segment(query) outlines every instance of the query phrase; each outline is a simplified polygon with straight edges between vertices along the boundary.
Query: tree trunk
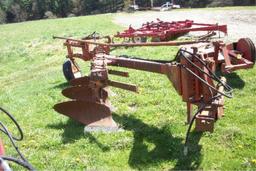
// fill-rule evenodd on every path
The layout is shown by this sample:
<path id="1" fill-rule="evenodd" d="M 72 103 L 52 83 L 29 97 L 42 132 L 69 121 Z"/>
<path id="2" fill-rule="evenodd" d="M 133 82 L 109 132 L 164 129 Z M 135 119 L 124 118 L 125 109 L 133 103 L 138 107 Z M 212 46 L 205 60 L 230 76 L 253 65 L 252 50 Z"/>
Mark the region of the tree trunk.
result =
<path id="1" fill-rule="evenodd" d="M 151 8 L 155 7 L 154 6 L 154 0 L 151 0 Z"/>

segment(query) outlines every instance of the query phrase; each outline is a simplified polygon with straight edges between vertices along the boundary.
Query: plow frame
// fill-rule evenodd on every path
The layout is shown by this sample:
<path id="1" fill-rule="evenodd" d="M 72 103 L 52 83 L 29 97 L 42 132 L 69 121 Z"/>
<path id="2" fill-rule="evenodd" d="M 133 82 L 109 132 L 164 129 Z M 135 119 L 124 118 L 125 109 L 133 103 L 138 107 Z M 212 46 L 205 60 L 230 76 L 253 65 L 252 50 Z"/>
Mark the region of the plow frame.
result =
<path id="1" fill-rule="evenodd" d="M 167 76 L 177 92 L 181 96 L 187 107 L 187 124 L 189 124 L 186 135 L 184 150 L 184 155 L 188 154 L 188 144 L 190 132 L 195 121 L 195 130 L 202 132 L 207 131 L 214 132 L 214 123 L 224 115 L 224 97 L 232 98 L 232 89 L 226 82 L 224 77 L 220 78 L 214 73 L 219 70 L 223 73 L 229 73 L 239 69 L 243 69 L 252 68 L 255 63 L 256 52 L 255 47 L 251 40 L 247 38 L 243 38 L 234 43 L 226 44 L 221 41 L 210 42 L 202 40 L 196 41 L 149 42 L 147 43 L 114 43 L 109 36 L 105 36 L 96 38 L 88 38 L 81 40 L 59 37 L 53 37 L 59 39 L 64 39 L 68 54 L 67 57 L 70 61 L 71 65 L 70 73 L 75 75 L 75 72 L 80 72 L 80 68 L 75 62 L 76 58 L 91 62 L 90 75 L 76 78 L 74 75 L 72 80 L 68 80 L 71 86 L 62 91 L 62 94 L 72 100 L 57 104 L 53 107 L 56 111 L 84 124 L 85 124 L 85 131 L 98 131 L 111 132 L 120 130 L 118 124 L 113 120 L 112 115 L 113 107 L 108 98 L 110 93 L 109 86 L 110 86 L 133 92 L 138 92 L 137 86 L 135 85 L 109 80 L 109 74 L 125 77 L 129 77 L 129 73 L 124 71 L 110 70 L 108 66 L 114 66 L 162 74 Z M 110 55 L 111 50 L 120 47 L 130 48 L 128 47 L 163 46 L 182 46 L 173 60 L 167 61 L 142 59 L 140 58 L 130 58 L 126 56 L 114 56 Z M 73 51 L 78 48 L 80 49 L 80 54 Z M 197 111 L 193 113 L 193 106 L 197 107 Z"/>
<path id="2" fill-rule="evenodd" d="M 58 37 L 53 37 L 67 40 L 64 44 L 67 48 L 68 56 L 74 68 L 72 71 L 79 71 L 79 66 L 74 62 L 76 57 L 85 61 L 91 61 L 91 71 L 89 75 L 84 77 L 71 80 L 70 83 L 74 88 L 62 93 L 69 98 L 95 103 L 94 107 L 98 108 L 102 105 L 109 109 L 113 108 L 108 99 L 108 87 L 111 86 L 134 92 L 138 91 L 137 86 L 129 84 L 109 80 L 108 75 L 111 74 L 126 77 L 130 76 L 127 72 L 111 70 L 107 66 L 115 66 L 157 73 L 166 75 L 172 83 L 178 94 L 182 96 L 182 100 L 187 103 L 187 123 L 191 123 L 193 119 L 193 106 L 199 107 L 205 105 L 204 109 L 196 116 L 196 131 L 208 131 L 213 132 L 214 126 L 214 122 L 223 115 L 224 96 L 227 88 L 225 79 L 219 80 L 213 73 L 217 70 L 217 66 L 221 64 L 222 72 L 227 73 L 238 69 L 252 68 L 255 62 L 244 58 L 249 58 L 243 52 L 235 50 L 239 42 L 228 44 L 219 41 L 211 43 L 207 41 L 184 41 L 162 42 L 136 43 L 111 43 L 106 35 L 103 39 L 105 42 L 99 39 L 93 39 L 81 40 Z M 137 59 L 110 55 L 112 48 L 122 47 L 161 46 L 176 46 L 179 45 L 184 45 L 177 54 L 178 61 L 166 61 Z M 107 121 L 98 118 L 91 120 L 87 118 L 82 119 L 77 116 L 73 118 L 83 123 L 91 126 L 108 125 L 111 127 L 117 127 L 117 125 L 112 119 L 110 110 L 107 115 L 102 114 Z M 251 42 L 246 39 L 242 39 L 242 46 L 241 50 L 246 50 L 247 46 L 252 47 Z M 61 110 L 57 106 L 59 113 L 66 113 L 67 107 Z M 81 53 L 74 53 L 72 49 L 79 48 Z M 75 108 L 83 106 L 81 101 L 77 107 L 70 105 L 68 107 Z M 89 95 L 81 92 L 85 90 L 90 91 Z M 218 86 L 213 82 L 219 81 Z M 211 44 L 211 48 L 204 48 Z M 83 86 L 89 87 L 83 90 Z M 219 96 L 213 100 L 213 96 Z M 67 116 L 72 117 L 72 114 Z M 73 91 L 76 93 L 71 93 Z"/>

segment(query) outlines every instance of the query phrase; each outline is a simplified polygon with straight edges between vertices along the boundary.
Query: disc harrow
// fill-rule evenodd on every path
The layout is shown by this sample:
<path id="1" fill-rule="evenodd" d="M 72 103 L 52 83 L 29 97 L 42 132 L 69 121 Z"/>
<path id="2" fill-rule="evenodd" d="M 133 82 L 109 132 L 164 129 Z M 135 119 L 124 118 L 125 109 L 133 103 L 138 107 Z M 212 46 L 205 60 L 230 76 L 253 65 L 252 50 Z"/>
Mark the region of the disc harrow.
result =
<path id="1" fill-rule="evenodd" d="M 227 25 L 211 24 L 197 23 L 191 20 L 177 21 L 166 22 L 159 19 L 157 19 L 157 21 L 148 22 L 143 24 L 140 28 L 135 29 L 130 25 L 128 29 L 123 31 L 124 32 L 117 32 L 117 34 L 113 37 L 118 38 L 123 38 L 125 42 L 126 41 L 131 41 L 135 43 L 138 42 L 145 42 L 150 41 L 154 42 L 159 41 L 168 41 L 184 35 L 191 32 L 207 32 L 207 34 L 199 36 L 198 39 L 207 39 L 212 36 L 216 35 L 216 31 L 224 33 L 226 36 L 227 32 Z"/>

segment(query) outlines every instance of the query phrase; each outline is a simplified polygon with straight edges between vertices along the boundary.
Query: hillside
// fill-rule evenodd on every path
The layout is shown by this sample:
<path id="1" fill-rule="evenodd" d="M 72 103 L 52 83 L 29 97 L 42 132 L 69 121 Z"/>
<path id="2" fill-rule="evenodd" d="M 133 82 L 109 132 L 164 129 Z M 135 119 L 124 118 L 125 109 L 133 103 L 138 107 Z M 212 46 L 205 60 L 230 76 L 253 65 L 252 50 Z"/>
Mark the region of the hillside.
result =
<path id="1" fill-rule="evenodd" d="M 0 0 L 0 24 L 3 23 L 19 22 L 23 21 L 40 19 L 47 18 L 68 17 L 88 15 L 94 14 L 115 12 L 120 11 L 126 10 L 129 5 L 134 1 L 131 0 Z M 180 0 L 176 2 L 186 8 L 218 7 L 223 6 L 229 6 L 256 5 L 256 0 Z M 151 0 L 136 0 L 136 4 L 137 4 L 141 7 L 150 7 Z M 160 6 L 167 1 L 165 0 L 153 0 L 155 6 Z"/>
<path id="2" fill-rule="evenodd" d="M 60 91 L 68 86 L 62 74 L 62 65 L 65 59 L 66 51 L 61 40 L 52 40 L 52 35 L 81 37 L 96 31 L 105 35 L 115 33 L 123 29 L 111 21 L 121 14 L 106 14 L 62 19 L 42 20 L 11 24 L 0 25 L 0 105 L 12 113 L 23 128 L 25 137 L 24 141 L 18 143 L 20 149 L 37 170 L 167 170 L 172 169 L 179 170 L 183 169 L 190 170 L 256 170 L 256 164 L 255 103 L 256 68 L 249 70 L 242 70 L 228 76 L 228 82 L 234 89 L 234 99 L 226 99 L 225 117 L 216 123 L 215 133 L 197 133 L 193 131 L 190 142 L 190 153 L 186 158 L 183 154 L 183 148 L 185 133 L 188 126 L 184 124 L 186 117 L 186 106 L 165 76 L 137 71 L 129 70 L 131 78 L 126 78 L 125 81 L 138 85 L 140 93 L 136 94 L 113 88 L 115 95 L 111 96 L 111 100 L 116 109 L 114 118 L 124 130 L 117 133 L 83 133 L 84 126 L 55 112 L 52 108 L 54 104 L 65 100 Z M 173 59 L 177 51 L 177 47 L 140 48 L 122 49 L 113 53 L 157 59 Z M 8 155 L 17 156 L 6 137 L 1 134 Z M 1 121 L 7 124 L 11 131 L 16 129 L 7 119 L 0 115 Z M 79 60 L 85 75 L 89 65 Z M 113 77 L 114 80 L 125 82 L 124 78 Z M 235 8 L 233 11 L 246 10 L 246 8 Z M 195 13 L 197 10 L 187 10 L 186 13 Z M 13 170 L 21 170 L 15 166 Z M 217 9 L 221 11 L 226 9 Z"/>

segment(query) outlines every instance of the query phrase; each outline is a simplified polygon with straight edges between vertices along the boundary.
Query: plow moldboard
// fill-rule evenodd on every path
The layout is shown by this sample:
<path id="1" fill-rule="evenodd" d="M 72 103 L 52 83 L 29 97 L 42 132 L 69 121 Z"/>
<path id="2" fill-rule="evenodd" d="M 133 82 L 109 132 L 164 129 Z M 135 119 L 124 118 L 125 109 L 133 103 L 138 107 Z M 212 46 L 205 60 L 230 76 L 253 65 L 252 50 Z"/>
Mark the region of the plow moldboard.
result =
<path id="1" fill-rule="evenodd" d="M 71 99 L 85 101 L 95 102 L 97 100 L 96 97 L 96 93 L 104 100 L 106 100 L 108 96 L 108 92 L 104 89 L 100 89 L 99 92 L 94 91 L 93 89 L 87 86 L 73 86 L 75 87 L 70 87 L 63 90 L 62 93 L 65 97 L 67 97 Z"/>
<path id="2" fill-rule="evenodd" d="M 74 86 L 83 85 L 89 85 L 90 81 L 90 77 L 86 76 L 83 77 L 74 79 L 73 78 L 70 82 L 69 81 L 70 85 Z"/>
<path id="3" fill-rule="evenodd" d="M 86 125 L 93 124 L 91 123 L 98 122 L 103 126 L 112 126 L 113 122 L 110 109 L 106 106 L 102 104 L 84 101 L 68 101 L 66 102 L 60 103 L 55 105 L 54 107 L 55 111 L 70 117 L 77 121 L 78 121 Z M 97 125 L 97 124 L 98 123 L 92 125 L 98 126 Z M 113 126 L 117 126 L 115 125 L 113 125 Z"/>

